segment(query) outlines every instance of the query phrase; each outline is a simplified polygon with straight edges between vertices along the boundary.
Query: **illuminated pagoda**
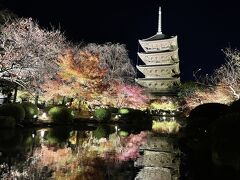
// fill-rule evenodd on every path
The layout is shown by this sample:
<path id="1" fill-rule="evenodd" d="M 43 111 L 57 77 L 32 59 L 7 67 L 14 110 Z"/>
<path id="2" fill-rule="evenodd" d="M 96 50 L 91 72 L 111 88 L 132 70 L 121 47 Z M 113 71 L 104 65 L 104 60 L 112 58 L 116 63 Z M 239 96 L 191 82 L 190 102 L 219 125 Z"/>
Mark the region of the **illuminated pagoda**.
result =
<path id="1" fill-rule="evenodd" d="M 139 40 L 139 44 L 140 44 L 144 51 L 145 52 L 138 52 L 138 57 L 143 61 L 145 65 L 136 65 L 137 69 L 144 74 L 145 78 L 136 78 L 136 82 L 147 89 L 152 95 L 171 94 L 175 94 L 180 83 L 180 79 L 179 60 L 178 51 L 177 36 L 167 36 L 162 33 L 161 22 L 161 8 L 159 8 L 159 12 L 158 31 L 155 35 L 147 39 Z"/>

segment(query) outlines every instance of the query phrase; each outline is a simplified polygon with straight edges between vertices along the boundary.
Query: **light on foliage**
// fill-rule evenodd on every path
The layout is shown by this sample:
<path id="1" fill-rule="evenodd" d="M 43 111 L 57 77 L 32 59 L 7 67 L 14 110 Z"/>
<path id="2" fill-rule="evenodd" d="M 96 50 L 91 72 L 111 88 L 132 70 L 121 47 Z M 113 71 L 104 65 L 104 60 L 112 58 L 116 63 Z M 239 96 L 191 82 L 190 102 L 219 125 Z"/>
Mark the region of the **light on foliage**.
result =
<path id="1" fill-rule="evenodd" d="M 49 119 L 46 112 L 43 112 L 42 116 L 41 114 L 41 119 L 44 120 L 48 120 Z"/>

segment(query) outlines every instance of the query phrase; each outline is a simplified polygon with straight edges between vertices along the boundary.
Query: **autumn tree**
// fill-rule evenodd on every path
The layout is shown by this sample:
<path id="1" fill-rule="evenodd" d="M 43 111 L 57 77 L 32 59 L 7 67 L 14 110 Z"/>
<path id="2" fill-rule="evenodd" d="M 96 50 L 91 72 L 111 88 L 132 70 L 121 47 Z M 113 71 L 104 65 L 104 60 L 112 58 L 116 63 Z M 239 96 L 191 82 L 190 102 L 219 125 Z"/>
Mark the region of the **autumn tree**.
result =
<path id="1" fill-rule="evenodd" d="M 98 56 L 95 56 L 87 52 L 84 52 L 80 50 L 76 52 L 72 50 L 68 50 L 61 56 L 60 56 L 58 60 L 59 70 L 54 78 L 50 79 L 41 85 L 42 91 L 44 92 L 44 96 L 48 99 L 58 96 L 65 96 L 77 98 L 79 97 L 83 97 L 87 100 L 91 100 L 93 98 L 98 94 L 102 93 L 103 90 L 107 84 L 104 84 L 103 80 L 108 70 L 100 66 L 100 62 Z"/>
<path id="2" fill-rule="evenodd" d="M 105 77 L 109 75 L 108 74 L 109 69 L 101 66 L 100 58 L 96 55 L 93 55 L 88 52 L 85 52 L 81 50 L 76 51 L 72 50 L 67 50 L 64 55 L 61 56 L 58 61 L 59 65 L 59 71 L 54 79 L 50 79 L 41 86 L 44 93 L 44 97 L 48 100 L 54 99 L 54 97 L 71 97 L 80 101 L 87 101 L 88 105 L 93 106 L 101 104 L 102 105 L 118 107 L 145 108 L 148 102 L 148 99 L 141 87 L 134 85 L 125 83 L 116 79 L 105 81 Z"/>
<path id="3" fill-rule="evenodd" d="M 227 88 L 230 93 L 237 99 L 239 99 L 240 97 L 240 51 L 236 49 L 234 50 L 230 48 L 227 48 L 223 51 L 225 55 L 225 63 L 220 66 L 220 67 L 216 69 L 212 75 L 201 76 L 197 76 L 194 72 L 194 76 L 199 84 L 205 85 L 207 87 L 213 87 L 220 86 L 225 89 Z"/>
<path id="4" fill-rule="evenodd" d="M 99 57 L 101 66 L 108 69 L 108 70 L 107 74 L 105 78 L 106 81 L 117 80 L 123 82 L 134 82 L 134 79 L 136 75 L 136 72 L 134 68 L 128 55 L 128 53 L 125 45 L 117 43 L 118 44 L 106 43 L 101 45 L 92 43 L 91 44 L 87 44 L 84 48 L 83 46 L 83 51 L 86 51 L 94 55 L 98 55 Z"/>
<path id="5" fill-rule="evenodd" d="M 54 77 L 58 69 L 57 59 L 59 55 L 66 48 L 67 44 L 65 38 L 62 33 L 58 30 L 50 30 L 44 29 L 39 27 L 38 23 L 34 21 L 30 18 L 28 19 L 22 18 L 5 23 L 0 29 L 0 78 L 6 80 L 16 83 L 26 88 L 31 91 L 39 91 L 39 85 L 44 82 L 44 80 Z"/>
<path id="6" fill-rule="evenodd" d="M 240 95 L 240 51 L 236 49 L 235 50 L 228 48 L 223 51 L 226 57 L 226 61 L 220 68 L 216 69 L 212 77 L 212 81 L 216 84 L 221 86 L 225 86 L 229 88 L 233 95 L 238 99 L 239 99 Z"/>

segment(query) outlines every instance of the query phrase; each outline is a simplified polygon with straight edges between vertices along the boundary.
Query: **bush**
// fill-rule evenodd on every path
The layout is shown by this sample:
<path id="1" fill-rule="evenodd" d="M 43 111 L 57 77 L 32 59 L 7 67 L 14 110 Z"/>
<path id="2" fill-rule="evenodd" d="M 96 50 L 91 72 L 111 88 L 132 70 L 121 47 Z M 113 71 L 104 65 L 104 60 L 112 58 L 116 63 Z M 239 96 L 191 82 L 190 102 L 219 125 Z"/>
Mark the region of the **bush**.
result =
<path id="1" fill-rule="evenodd" d="M 208 104 L 203 104 L 198 106 L 190 112 L 188 126 L 192 131 L 195 131 L 194 127 L 203 131 L 208 131 L 211 124 L 212 123 L 220 116 L 228 112 L 228 106 L 223 104 L 215 103 L 206 103 Z"/>
<path id="2" fill-rule="evenodd" d="M 50 117 L 53 122 L 63 123 L 66 122 L 70 122 L 72 121 L 74 117 L 73 112 L 73 110 L 69 108 L 61 106 L 54 106 L 56 107 L 52 107 L 48 112 L 49 117 Z"/>
<path id="3" fill-rule="evenodd" d="M 34 115 L 36 115 L 37 117 L 38 113 L 38 107 L 34 104 L 29 102 L 25 102 L 21 104 L 25 111 L 25 121 L 29 121 L 34 118 Z"/>
<path id="4" fill-rule="evenodd" d="M 230 105 L 230 111 L 232 112 L 236 112 L 240 113 L 240 99 L 234 102 Z"/>
<path id="5" fill-rule="evenodd" d="M 118 110 L 118 113 L 122 115 L 125 115 L 129 113 L 130 112 L 129 109 L 125 108 L 122 108 Z"/>
<path id="6" fill-rule="evenodd" d="M 179 88 L 178 96 L 181 98 L 190 97 L 194 96 L 195 92 L 200 89 L 204 89 L 202 87 L 194 82 L 193 82 L 189 81 L 191 82 L 186 82 L 181 84 Z"/>
<path id="7" fill-rule="evenodd" d="M 25 117 L 25 111 L 23 107 L 19 104 L 15 103 L 10 103 L 8 104 L 4 104 L 1 106 L 0 107 L 0 116 L 8 116 L 13 117 L 16 121 L 17 122 L 23 121 Z"/>
<path id="8" fill-rule="evenodd" d="M 133 109 L 127 109 L 123 108 L 125 109 L 120 109 L 120 111 L 119 111 L 122 117 L 120 118 L 123 120 L 128 123 L 134 124 L 136 125 L 145 124 L 149 122 L 149 114 L 144 111 Z"/>
<path id="9" fill-rule="evenodd" d="M 19 154 L 22 148 L 22 145 L 23 137 L 22 133 L 20 129 L 1 129 L 0 132 L 0 151 L 4 153 L 6 155 L 17 156 L 15 155 Z"/>
<path id="10" fill-rule="evenodd" d="M 213 118 L 215 119 L 220 116 L 224 114 L 228 111 L 228 106 L 224 104 L 216 103 L 205 103 L 207 104 L 203 104 L 198 106 L 190 112 L 189 118 L 196 118 L 200 117 Z"/>
<path id="11" fill-rule="evenodd" d="M 113 107 L 109 107 L 110 112 L 113 113 L 117 113 L 118 112 L 118 108 Z"/>
<path id="12" fill-rule="evenodd" d="M 215 103 L 206 103 L 208 104 L 203 104 L 198 106 L 190 112 L 190 113 L 185 131 L 186 133 L 187 139 L 187 143 L 189 148 L 195 151 L 201 152 L 208 152 L 210 155 L 210 143 L 211 145 L 210 138 L 210 134 L 212 123 L 214 123 L 218 117 L 228 112 L 228 106 L 223 104 Z"/>
<path id="13" fill-rule="evenodd" d="M 240 117 L 240 113 L 231 113 L 233 114 L 228 114 L 221 117 L 215 121 L 213 125 L 212 136 L 212 156 L 213 162 L 215 165 L 224 167 L 226 166 L 238 171 L 240 170 L 240 146 L 239 141 Z"/>
<path id="14" fill-rule="evenodd" d="M 98 128 L 94 131 L 93 132 L 93 137 L 97 138 L 98 139 L 103 138 L 107 138 L 109 134 L 108 135 L 108 131 L 106 127 L 104 126 L 101 126 L 97 127 Z"/>
<path id="15" fill-rule="evenodd" d="M 103 108 L 98 108 L 100 109 L 96 109 L 94 113 L 95 118 L 100 122 L 109 121 L 111 117 L 111 113 L 109 109 Z"/>
<path id="16" fill-rule="evenodd" d="M 7 116 L 0 116 L 0 128 L 11 128 L 15 127 L 16 123 L 16 121 L 13 117 Z"/>
<path id="17" fill-rule="evenodd" d="M 70 130 L 63 127 L 55 127 L 57 128 L 53 128 L 48 131 L 46 136 L 47 142 L 47 143 L 51 145 L 56 144 L 66 143 L 66 142 L 70 136 Z"/>
<path id="18" fill-rule="evenodd" d="M 118 132 L 119 136 L 124 137 L 126 137 L 130 134 L 126 131 L 120 131 Z"/>

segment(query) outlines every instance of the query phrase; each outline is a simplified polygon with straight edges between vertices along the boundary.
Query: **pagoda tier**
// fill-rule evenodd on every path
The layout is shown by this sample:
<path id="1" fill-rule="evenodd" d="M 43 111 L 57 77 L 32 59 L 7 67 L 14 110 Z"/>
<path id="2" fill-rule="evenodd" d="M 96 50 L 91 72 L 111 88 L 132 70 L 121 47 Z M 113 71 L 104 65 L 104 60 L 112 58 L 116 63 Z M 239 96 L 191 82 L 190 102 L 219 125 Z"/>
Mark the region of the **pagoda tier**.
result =
<path id="1" fill-rule="evenodd" d="M 178 49 L 177 38 L 177 36 L 173 36 L 169 37 L 161 36 L 163 34 L 156 34 L 156 35 L 146 39 L 140 40 L 139 39 L 139 44 L 141 45 L 145 52 L 150 53 L 154 52 L 171 51 L 176 51 L 174 50 Z"/>
<path id="2" fill-rule="evenodd" d="M 139 51 L 138 55 L 143 62 L 147 65 L 156 65 L 173 64 L 179 62 L 178 51 L 178 49 L 174 51 L 163 52 L 153 53 L 140 53 Z"/>
<path id="3" fill-rule="evenodd" d="M 176 91 L 178 86 L 179 86 L 180 82 L 180 78 L 137 78 L 139 79 L 135 79 L 137 83 L 146 88 L 151 92 L 153 93 L 158 92 L 172 92 Z"/>
<path id="4" fill-rule="evenodd" d="M 177 64 L 163 65 L 142 65 L 136 66 L 138 70 L 144 74 L 145 76 L 145 78 L 172 78 L 172 77 L 180 74 L 179 65 L 179 63 L 175 63 Z"/>

